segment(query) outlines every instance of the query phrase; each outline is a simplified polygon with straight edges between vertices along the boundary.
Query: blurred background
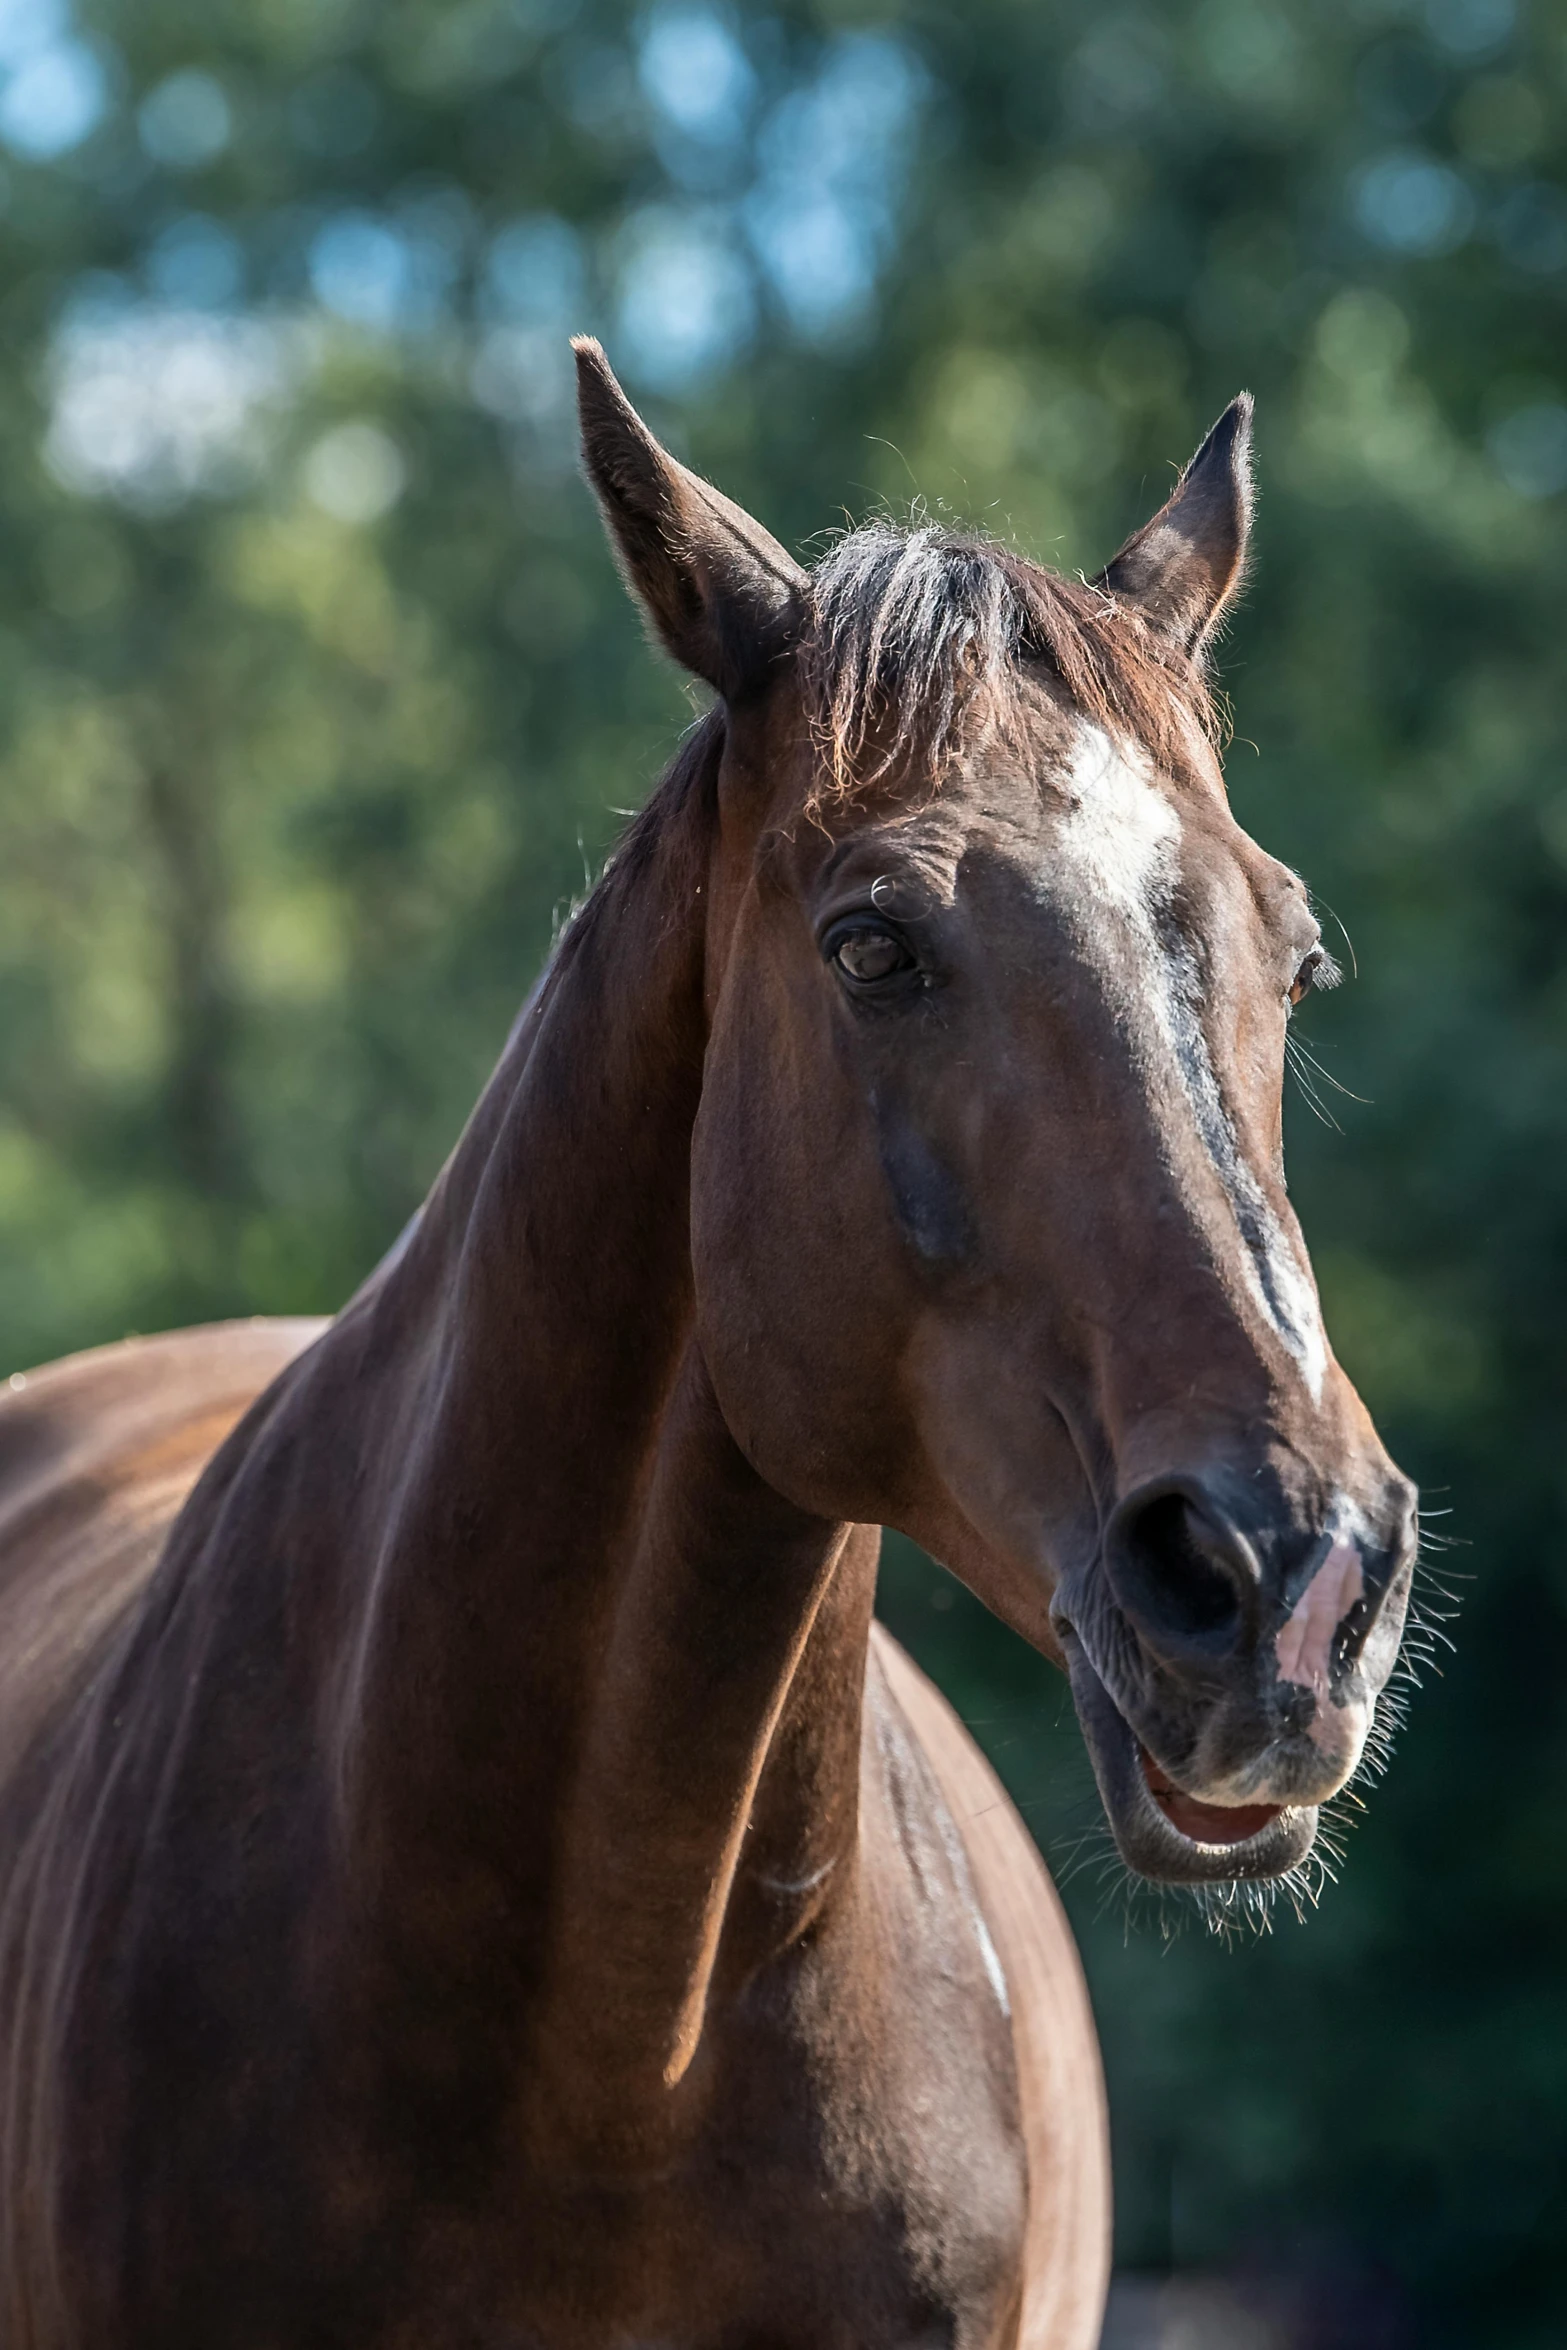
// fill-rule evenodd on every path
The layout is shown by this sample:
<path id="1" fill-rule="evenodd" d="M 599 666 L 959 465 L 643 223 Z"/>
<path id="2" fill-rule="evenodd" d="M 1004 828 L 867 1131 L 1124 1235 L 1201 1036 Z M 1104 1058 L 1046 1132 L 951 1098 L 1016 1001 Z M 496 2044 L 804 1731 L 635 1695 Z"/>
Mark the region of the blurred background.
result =
<path id="1" fill-rule="evenodd" d="M 641 642 L 574 470 L 566 332 L 595 329 L 662 435 L 808 556 L 846 516 L 920 499 L 1069 567 L 1100 565 L 1242 384 L 1259 395 L 1259 563 L 1224 658 L 1241 820 L 1312 880 L 1354 979 L 1301 1025 L 1325 1073 L 1290 1089 L 1291 1168 L 1339 1350 L 1455 1547 L 1462 1615 L 1318 1913 L 1237 1948 L 1126 1898 L 1106 1859 L 1083 1749 L 1055 1676 L 917 1553 L 890 1546 L 884 1611 L 987 1742 L 1066 1885 L 1102 2020 L 1119 2167 L 1114 2350 L 1543 2350 L 1566 2337 L 1567 1484 L 1560 1319 L 1567 1296 L 1567 776 L 1563 588 L 1567 432 L 1567 0 L 964 0 L 891 11 L 864 0 L 627 7 L 597 0 L 0 0 L 0 1372 L 126 1333 L 225 1315 L 334 1308 L 391 1240 L 450 1148 L 565 909 L 665 760 L 691 705 Z"/>

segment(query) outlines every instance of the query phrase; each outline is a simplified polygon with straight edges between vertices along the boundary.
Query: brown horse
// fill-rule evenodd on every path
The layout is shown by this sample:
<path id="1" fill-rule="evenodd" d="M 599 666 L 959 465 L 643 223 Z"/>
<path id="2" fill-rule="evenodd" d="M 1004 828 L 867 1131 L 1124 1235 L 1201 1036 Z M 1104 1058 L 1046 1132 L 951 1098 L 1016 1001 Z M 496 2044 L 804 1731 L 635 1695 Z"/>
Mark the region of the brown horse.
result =
<path id="1" fill-rule="evenodd" d="M 1288 1005 L 1325 970 L 1306 894 L 1231 819 L 1211 744 L 1201 656 L 1245 552 L 1247 408 L 1229 410 L 1162 511 L 1092 586 L 941 531 L 863 528 L 807 576 L 762 529 L 660 451 L 590 343 L 579 348 L 586 459 L 627 578 L 663 641 L 718 697 L 574 921 L 416 1227 L 332 1326 L 246 1325 L 115 1347 L 13 1382 L 0 1417 L 0 2335 L 7 2350 L 816 2350 L 941 2343 L 1089 2350 L 1107 2259 L 1104 2123 L 1092 2025 L 1062 1914 L 997 1786 L 942 1703 L 871 1624 L 879 1525 L 903 1527 L 1069 1673 L 1115 1836 L 1146 1875 L 1231 1885 L 1287 1871 L 1311 1846 L 1316 1804 L 1351 1774 L 1400 1639 L 1413 1504 L 1328 1349 L 1279 1161 L 1281 1072 Z"/>

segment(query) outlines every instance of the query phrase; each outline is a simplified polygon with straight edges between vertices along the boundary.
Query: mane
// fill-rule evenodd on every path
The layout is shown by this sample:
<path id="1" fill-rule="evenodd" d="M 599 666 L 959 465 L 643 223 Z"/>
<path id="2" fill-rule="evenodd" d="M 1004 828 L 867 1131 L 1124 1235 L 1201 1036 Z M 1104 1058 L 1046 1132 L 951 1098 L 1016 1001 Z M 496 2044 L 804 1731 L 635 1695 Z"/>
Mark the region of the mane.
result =
<path id="1" fill-rule="evenodd" d="M 1030 663 L 1049 670 L 1078 711 L 1179 773 L 1191 770 L 1195 738 L 1216 739 L 1218 715 L 1200 665 L 1155 635 L 1137 611 L 1097 584 L 1060 576 L 989 539 L 920 522 L 905 526 L 878 519 L 845 535 L 812 574 L 810 627 L 800 663 L 808 715 L 823 767 L 812 805 L 819 807 L 916 761 L 939 783 L 975 720 L 1009 733 L 1021 716 L 1020 683 Z"/>

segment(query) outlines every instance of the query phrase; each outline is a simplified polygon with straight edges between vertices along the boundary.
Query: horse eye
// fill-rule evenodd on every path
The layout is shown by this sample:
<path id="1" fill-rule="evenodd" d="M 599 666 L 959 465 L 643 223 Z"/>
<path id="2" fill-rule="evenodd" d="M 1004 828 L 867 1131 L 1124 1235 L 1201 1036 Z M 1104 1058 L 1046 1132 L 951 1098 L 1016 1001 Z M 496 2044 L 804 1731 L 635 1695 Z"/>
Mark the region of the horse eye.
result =
<path id="1" fill-rule="evenodd" d="M 1313 947 L 1300 966 L 1288 992 L 1288 1001 L 1291 1007 L 1297 1006 L 1311 991 L 1333 986 L 1339 978 L 1339 968 L 1320 944 Z"/>
<path id="2" fill-rule="evenodd" d="M 914 958 L 904 941 L 893 932 L 879 927 L 864 926 L 845 931 L 834 944 L 831 958 L 844 975 L 857 984 L 870 985 L 884 981 L 914 967 Z"/>

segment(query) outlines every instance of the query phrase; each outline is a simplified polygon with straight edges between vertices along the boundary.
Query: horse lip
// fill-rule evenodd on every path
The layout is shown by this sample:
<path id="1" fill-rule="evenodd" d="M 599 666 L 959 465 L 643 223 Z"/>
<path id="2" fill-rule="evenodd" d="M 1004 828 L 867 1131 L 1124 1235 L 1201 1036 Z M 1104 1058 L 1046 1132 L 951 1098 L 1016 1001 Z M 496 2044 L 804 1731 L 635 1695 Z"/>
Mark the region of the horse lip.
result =
<path id="1" fill-rule="evenodd" d="M 1203 1843 L 1178 1829 L 1157 1803 L 1144 1775 L 1142 1746 L 1136 1732 L 1115 1701 L 1074 1629 L 1062 1627 L 1073 1697 L 1109 1825 L 1122 1858 L 1134 1871 L 1153 1881 L 1192 1884 L 1279 1877 L 1302 1860 L 1316 1837 L 1317 1807 L 1284 1805 L 1275 1818 L 1249 1837 L 1226 1844 Z"/>

